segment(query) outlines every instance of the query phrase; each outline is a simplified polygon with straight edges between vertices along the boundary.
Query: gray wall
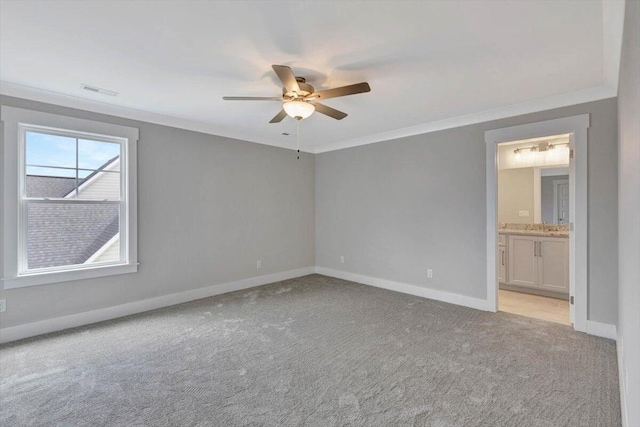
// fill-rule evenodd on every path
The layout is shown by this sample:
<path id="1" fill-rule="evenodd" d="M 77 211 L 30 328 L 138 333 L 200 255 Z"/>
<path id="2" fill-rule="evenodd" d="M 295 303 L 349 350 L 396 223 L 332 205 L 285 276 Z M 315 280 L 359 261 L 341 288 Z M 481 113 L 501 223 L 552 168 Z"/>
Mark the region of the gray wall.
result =
<path id="1" fill-rule="evenodd" d="M 574 106 L 341 150 L 316 155 L 316 265 L 323 267 L 407 283 L 484 299 L 486 295 L 486 171 L 484 131 L 497 128 L 587 113 L 592 117 L 589 132 L 589 294 L 588 319 L 615 325 L 617 317 L 617 102 L 614 98 Z M 425 276 L 427 268 L 434 268 L 434 278 L 430 280 Z M 341 255 L 346 256 L 344 265 L 338 260 Z"/>
<path id="2" fill-rule="evenodd" d="M 236 280 L 314 265 L 314 238 L 317 265 L 486 299 L 485 130 L 584 113 L 591 113 L 589 136 L 589 206 L 590 224 L 589 319 L 612 324 L 617 322 L 617 100 L 606 100 L 317 155 L 315 159 L 315 212 L 314 207 L 314 155 L 304 154 L 298 162 L 291 151 L 246 142 L 5 97 L 2 104 L 91 119 L 140 128 L 139 161 L 139 245 L 140 271 L 135 274 L 2 291 L 0 295 L 8 300 L 9 310 L 0 317 L 2 328 Z M 426 268 L 434 268 L 434 279 L 426 280 Z M 263 259 L 263 270 L 255 270 L 255 260 Z M 340 255 L 346 256 L 346 264 L 339 264 Z"/>
<path id="3" fill-rule="evenodd" d="M 626 384 L 627 393 L 623 384 L 621 389 L 626 401 L 627 426 L 640 426 L 640 338 L 640 145 L 640 1 L 626 1 L 626 7 L 619 87 L 618 107 L 619 111 L 619 249 L 619 315 L 618 326 L 620 359 L 623 363 L 620 377 Z"/>
<path id="4" fill-rule="evenodd" d="M 557 223 L 557 218 L 555 218 L 553 210 L 554 202 L 554 194 L 553 181 L 558 180 L 569 179 L 569 175 L 561 175 L 557 176 L 547 176 L 541 177 L 541 221 L 551 224 Z"/>
<path id="5" fill-rule="evenodd" d="M 1 104 L 140 128 L 140 139 L 138 147 L 138 188 L 139 272 L 132 274 L 1 291 L 1 298 L 7 298 L 8 310 L 0 315 L 0 321 L 3 328 L 237 280 L 305 267 L 314 265 L 314 155 L 303 153 L 298 161 L 294 151 L 199 133 L 16 99 L 3 96 Z M 255 269 L 257 259 L 262 259 L 262 270 Z"/>

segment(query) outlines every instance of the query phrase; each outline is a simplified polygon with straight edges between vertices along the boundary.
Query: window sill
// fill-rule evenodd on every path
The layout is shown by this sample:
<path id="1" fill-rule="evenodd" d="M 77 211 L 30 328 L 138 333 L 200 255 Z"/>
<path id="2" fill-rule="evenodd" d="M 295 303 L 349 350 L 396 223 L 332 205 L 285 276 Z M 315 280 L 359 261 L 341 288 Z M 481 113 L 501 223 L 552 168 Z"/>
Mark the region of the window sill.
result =
<path id="1" fill-rule="evenodd" d="M 64 282 L 78 280 L 138 272 L 138 263 L 132 263 L 130 264 L 106 265 L 102 266 L 90 267 L 74 270 L 36 273 L 21 275 L 16 277 L 4 278 L 2 280 L 4 290 L 11 289 Z"/>

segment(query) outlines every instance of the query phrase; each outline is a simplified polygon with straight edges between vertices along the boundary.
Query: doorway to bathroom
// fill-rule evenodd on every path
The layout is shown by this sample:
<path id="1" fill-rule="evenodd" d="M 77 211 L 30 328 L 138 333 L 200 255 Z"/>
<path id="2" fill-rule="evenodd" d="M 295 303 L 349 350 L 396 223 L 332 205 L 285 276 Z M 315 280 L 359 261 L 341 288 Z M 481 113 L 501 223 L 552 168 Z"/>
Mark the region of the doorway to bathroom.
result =
<path id="1" fill-rule="evenodd" d="M 498 310 L 523 316 L 570 325 L 569 225 L 570 213 L 570 144 L 568 134 L 518 141 L 498 143 L 498 174 L 497 178 L 498 224 Z"/>
<path id="2" fill-rule="evenodd" d="M 490 311 L 518 311 L 518 314 L 572 325 L 576 330 L 586 332 L 587 326 L 587 132 L 589 125 L 589 115 L 576 116 L 485 131 L 487 175 L 487 298 Z"/>

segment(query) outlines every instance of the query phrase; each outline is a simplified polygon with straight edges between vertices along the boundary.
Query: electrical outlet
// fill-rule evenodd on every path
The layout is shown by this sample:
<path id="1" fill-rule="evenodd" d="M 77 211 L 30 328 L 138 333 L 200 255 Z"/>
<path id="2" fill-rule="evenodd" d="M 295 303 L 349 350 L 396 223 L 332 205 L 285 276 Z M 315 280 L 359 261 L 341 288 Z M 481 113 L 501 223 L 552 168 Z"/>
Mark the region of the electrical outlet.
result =
<path id="1" fill-rule="evenodd" d="M 520 211 L 519 212 L 519 217 L 529 217 L 530 215 L 529 211 L 527 210 L 522 210 Z"/>
<path id="2" fill-rule="evenodd" d="M 344 256 L 340 256 L 340 263 L 344 264 L 345 262 L 345 258 Z"/>
<path id="3" fill-rule="evenodd" d="M 428 269 L 427 272 L 427 277 L 430 279 L 434 278 L 433 277 L 433 271 L 432 269 Z"/>
<path id="4" fill-rule="evenodd" d="M 0 299 L 0 312 L 5 312 L 7 304 L 6 303 L 6 299 Z"/>
<path id="5" fill-rule="evenodd" d="M 257 269 L 261 269 L 262 265 L 261 260 L 258 260 L 256 266 L 257 264 Z"/>

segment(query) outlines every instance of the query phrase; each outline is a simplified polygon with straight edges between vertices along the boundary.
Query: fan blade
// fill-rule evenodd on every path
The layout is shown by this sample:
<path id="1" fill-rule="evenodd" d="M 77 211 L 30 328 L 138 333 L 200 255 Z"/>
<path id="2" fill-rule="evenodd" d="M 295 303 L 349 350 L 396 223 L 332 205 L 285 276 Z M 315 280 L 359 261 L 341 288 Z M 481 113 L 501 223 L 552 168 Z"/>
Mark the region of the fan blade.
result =
<path id="1" fill-rule="evenodd" d="M 293 92 L 300 93 L 300 88 L 294 75 L 290 67 L 286 66 L 276 65 L 272 65 L 273 69 L 283 84 L 287 92 Z"/>
<path id="2" fill-rule="evenodd" d="M 333 118 L 339 120 L 343 119 L 343 118 L 347 117 L 347 114 L 338 110 L 332 108 L 320 103 L 312 102 L 315 107 L 315 111 Z"/>
<path id="3" fill-rule="evenodd" d="M 241 101 L 245 100 L 252 101 L 281 101 L 284 99 L 281 97 L 246 97 L 238 96 L 240 97 L 225 96 L 222 100 Z"/>
<path id="4" fill-rule="evenodd" d="M 347 86 L 315 92 L 306 98 L 313 99 L 324 100 L 326 99 L 345 96 L 350 95 L 368 92 L 371 90 L 369 84 L 365 82 L 360 83 Z"/>
<path id="5" fill-rule="evenodd" d="M 286 116 L 287 118 L 287 114 L 283 108 L 277 115 L 273 117 L 269 123 L 278 123 L 282 121 Z"/>

